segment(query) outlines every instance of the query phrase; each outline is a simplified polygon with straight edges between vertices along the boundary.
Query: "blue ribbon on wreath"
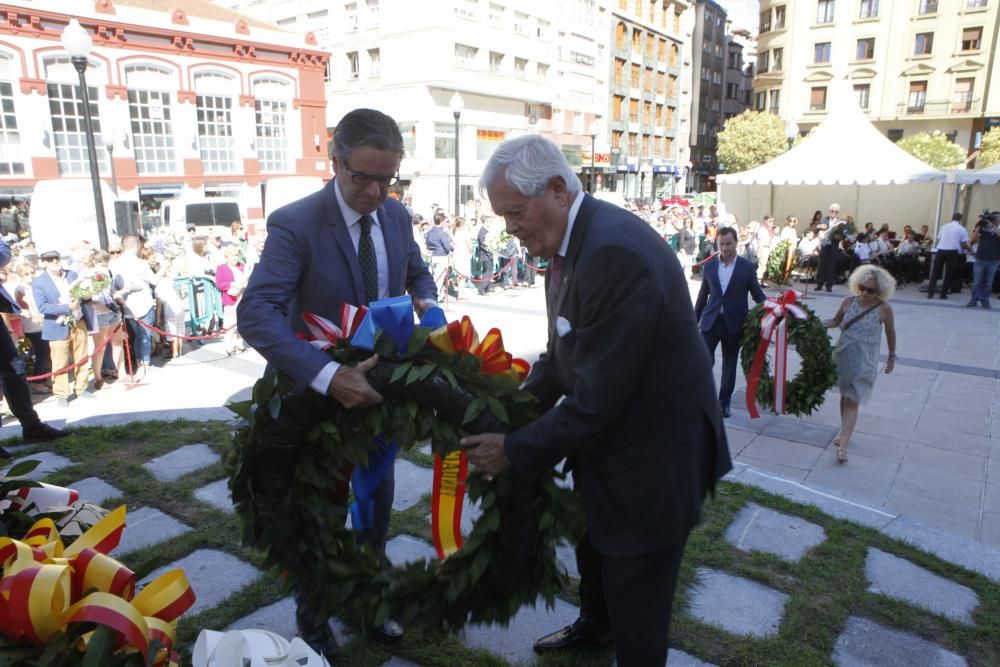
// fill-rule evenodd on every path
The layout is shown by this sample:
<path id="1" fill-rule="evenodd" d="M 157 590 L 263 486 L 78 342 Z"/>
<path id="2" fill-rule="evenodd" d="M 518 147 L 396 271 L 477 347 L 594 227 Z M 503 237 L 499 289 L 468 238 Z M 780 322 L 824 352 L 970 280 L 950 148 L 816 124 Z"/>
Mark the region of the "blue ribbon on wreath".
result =
<path id="1" fill-rule="evenodd" d="M 412 299 L 408 294 L 398 297 L 372 302 L 368 305 L 368 311 L 351 340 L 353 347 L 373 351 L 377 335 L 380 330 L 393 341 L 399 356 L 406 356 L 407 344 L 414 328 L 413 308 Z M 357 533 L 373 529 L 375 521 L 375 492 L 393 465 L 398 451 L 398 445 L 393 441 L 384 439 L 380 434 L 374 437 L 378 447 L 369 453 L 368 466 L 355 466 L 351 481 L 356 500 L 350 506 L 352 526 Z M 442 308 L 434 307 L 425 312 L 420 321 L 420 326 L 435 329 L 448 324 Z"/>

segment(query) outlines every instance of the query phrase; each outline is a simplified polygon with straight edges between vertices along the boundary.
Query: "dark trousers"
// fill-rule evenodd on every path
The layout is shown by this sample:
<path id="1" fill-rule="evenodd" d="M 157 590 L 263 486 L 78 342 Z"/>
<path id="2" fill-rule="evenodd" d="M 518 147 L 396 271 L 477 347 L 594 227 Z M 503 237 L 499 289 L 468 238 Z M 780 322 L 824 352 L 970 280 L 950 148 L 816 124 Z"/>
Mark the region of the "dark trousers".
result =
<path id="1" fill-rule="evenodd" d="M 604 635 L 610 630 L 614 640 L 617 660 L 619 667 L 641 667 L 666 665 L 672 604 L 680 565 L 687 537 L 669 549 L 639 556 L 624 557 L 604 555 L 597 551 L 586 536 L 577 549 L 577 561 L 581 576 L 580 585 L 580 617 L 593 637 Z"/>
<path id="2" fill-rule="evenodd" d="M 819 263 L 816 275 L 816 283 L 817 289 L 821 289 L 825 286 L 831 289 L 835 281 L 837 273 L 837 245 L 832 242 L 827 245 L 821 245 L 819 253 Z"/>
<path id="3" fill-rule="evenodd" d="M 934 296 L 938 280 L 943 276 L 941 291 L 942 296 L 947 296 L 956 287 L 960 287 L 959 280 L 961 265 L 965 258 L 956 250 L 938 250 L 934 255 L 927 295 L 929 299 Z"/>
<path id="4" fill-rule="evenodd" d="M 708 332 L 701 332 L 707 346 L 714 366 L 716 348 L 721 342 L 722 346 L 723 359 L 719 393 L 720 406 L 726 408 L 730 406 L 732 395 L 734 391 L 740 347 L 740 334 L 729 334 L 725 327 L 724 318 L 720 313 Z"/>
<path id="5" fill-rule="evenodd" d="M 394 493 L 394 466 L 389 466 L 385 477 L 376 489 L 374 496 L 375 507 L 373 528 L 357 533 L 357 543 L 370 545 L 379 553 L 384 554 L 391 516 Z M 308 586 L 309 573 L 297 573 L 300 578 L 299 587 L 295 597 L 297 602 L 296 619 L 301 633 L 314 635 L 318 628 L 325 626 L 329 620 L 325 613 L 312 607 L 301 594 L 302 586 Z"/>
<path id="6" fill-rule="evenodd" d="M 30 333 L 25 333 L 31 344 L 34 356 L 33 375 L 44 375 L 51 372 L 51 354 L 48 341 L 43 340 L 41 332 L 32 332 Z"/>
<path id="7" fill-rule="evenodd" d="M 5 322 L 0 319 L 0 380 L 4 397 L 7 401 L 10 410 L 19 421 L 23 429 L 31 428 L 40 424 L 40 419 L 33 407 L 29 387 L 26 380 L 25 365 L 18 352 Z"/>

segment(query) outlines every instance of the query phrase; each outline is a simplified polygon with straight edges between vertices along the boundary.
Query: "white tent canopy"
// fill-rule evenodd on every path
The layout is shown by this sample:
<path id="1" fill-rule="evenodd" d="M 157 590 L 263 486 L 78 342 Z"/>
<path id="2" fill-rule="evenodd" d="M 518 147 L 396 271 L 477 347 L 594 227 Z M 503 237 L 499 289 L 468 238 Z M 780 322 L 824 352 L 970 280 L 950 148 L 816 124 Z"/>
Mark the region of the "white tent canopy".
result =
<path id="1" fill-rule="evenodd" d="M 901 229 L 904 224 L 928 224 L 934 226 L 939 216 L 945 173 L 928 165 L 897 146 L 870 123 L 857 105 L 855 96 L 849 85 L 840 81 L 838 86 L 831 85 L 831 109 L 828 119 L 819 126 L 813 134 L 793 148 L 767 163 L 743 172 L 718 176 L 720 197 L 729 212 L 735 213 L 743 222 L 769 214 L 782 218 L 786 215 L 796 215 L 804 227 L 816 209 L 825 211 L 828 204 L 838 202 L 844 215 L 852 214 L 859 224 L 866 222 L 889 223 L 891 228 Z"/>
<path id="2" fill-rule="evenodd" d="M 947 182 L 968 185 L 974 184 L 993 185 L 1000 183 L 1000 161 L 988 167 L 977 170 L 955 170 L 947 173 Z"/>

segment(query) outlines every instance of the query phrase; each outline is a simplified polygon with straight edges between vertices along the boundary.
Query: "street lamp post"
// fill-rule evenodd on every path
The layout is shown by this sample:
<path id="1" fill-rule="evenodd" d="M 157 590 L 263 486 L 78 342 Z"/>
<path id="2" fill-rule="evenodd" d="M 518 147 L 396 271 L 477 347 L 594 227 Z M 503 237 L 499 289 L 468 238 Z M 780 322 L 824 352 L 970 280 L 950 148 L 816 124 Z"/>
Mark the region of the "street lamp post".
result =
<path id="1" fill-rule="evenodd" d="M 596 189 L 595 185 L 596 177 L 595 161 L 596 141 L 597 136 L 602 133 L 603 127 L 599 119 L 595 119 L 591 125 L 590 131 L 591 143 L 591 168 L 588 192 L 593 193 Z"/>
<path id="2" fill-rule="evenodd" d="M 797 123 L 793 120 L 789 120 L 786 124 L 785 128 L 786 132 L 786 138 L 788 142 L 788 148 L 791 149 L 793 145 L 795 138 L 799 136 L 800 129 Z"/>
<path id="3" fill-rule="evenodd" d="M 102 250 L 108 250 L 108 237 L 100 181 L 96 148 L 85 73 L 88 65 L 88 55 L 92 46 L 92 38 L 76 19 L 72 18 L 62 33 L 61 40 L 64 49 L 70 57 L 71 62 L 78 74 L 84 112 L 85 130 L 98 229 L 98 239 Z"/>
<path id="4" fill-rule="evenodd" d="M 116 171 L 113 159 L 113 151 L 116 138 L 114 133 L 106 129 L 101 137 L 108 153 L 109 161 L 111 167 L 112 187 L 115 196 L 118 197 L 118 193 Z"/>
<path id="5" fill-rule="evenodd" d="M 460 148 L 460 119 L 461 113 L 464 108 L 464 101 L 457 90 L 450 100 L 449 105 L 453 113 L 455 124 L 455 153 L 454 157 L 455 177 L 454 212 L 456 216 L 460 216 L 460 158 L 459 154 Z"/>

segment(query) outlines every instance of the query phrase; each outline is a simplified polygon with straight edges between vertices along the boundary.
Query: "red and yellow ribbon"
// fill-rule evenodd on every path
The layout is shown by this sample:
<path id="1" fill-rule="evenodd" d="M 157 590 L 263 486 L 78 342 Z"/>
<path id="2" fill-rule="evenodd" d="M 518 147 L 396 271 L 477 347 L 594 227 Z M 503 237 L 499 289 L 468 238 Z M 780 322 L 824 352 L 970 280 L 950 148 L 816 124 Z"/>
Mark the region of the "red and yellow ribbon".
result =
<path id="1" fill-rule="evenodd" d="M 796 302 L 799 294 L 793 290 L 788 290 L 775 297 L 768 298 L 764 303 L 765 315 L 761 321 L 761 337 L 747 378 L 746 405 L 751 418 L 756 418 L 760 416 L 756 403 L 757 392 L 768 349 L 773 339 L 775 345 L 774 380 L 774 411 L 778 414 L 784 414 L 786 410 L 787 354 L 788 343 L 787 334 L 787 316 L 807 320 L 808 315 Z"/>
<path id="2" fill-rule="evenodd" d="M 64 546 L 52 521 L 45 518 L 35 523 L 23 540 L 0 538 L 0 561 L 3 565 L 3 576 L 0 580 L 0 630 L 11 642 L 44 645 L 64 633 L 70 623 L 86 622 L 107 626 L 119 633 L 119 651 L 134 650 L 145 656 L 153 639 L 160 643 L 153 665 L 164 665 L 170 658 L 176 633 L 176 620 L 195 602 L 195 595 L 182 570 L 172 570 L 159 577 L 134 596 L 135 574 L 107 554 L 118 545 L 125 527 L 126 507 L 121 506 L 102 519 L 68 547 Z"/>
<path id="3" fill-rule="evenodd" d="M 456 450 L 443 458 L 435 454 L 432 499 L 432 532 L 434 545 L 439 558 L 443 560 L 462 547 L 461 521 L 468 465 L 464 451 Z M 468 353 L 480 359 L 482 372 L 486 374 L 502 374 L 518 380 L 523 380 L 529 369 L 528 363 L 521 359 L 517 359 L 505 351 L 500 330 L 495 328 L 488 332 L 482 342 L 467 315 L 460 320 L 453 321 L 431 333 L 428 340 L 434 346 L 448 354 Z"/>

